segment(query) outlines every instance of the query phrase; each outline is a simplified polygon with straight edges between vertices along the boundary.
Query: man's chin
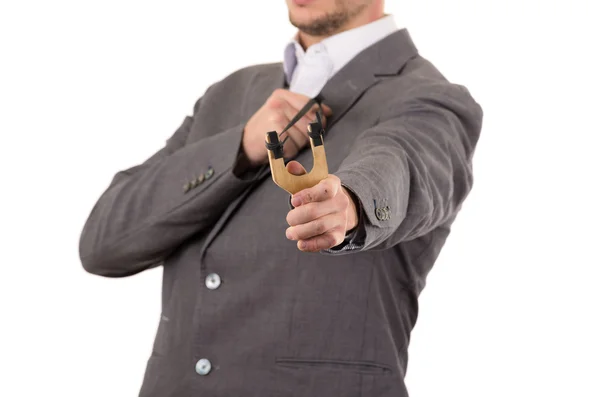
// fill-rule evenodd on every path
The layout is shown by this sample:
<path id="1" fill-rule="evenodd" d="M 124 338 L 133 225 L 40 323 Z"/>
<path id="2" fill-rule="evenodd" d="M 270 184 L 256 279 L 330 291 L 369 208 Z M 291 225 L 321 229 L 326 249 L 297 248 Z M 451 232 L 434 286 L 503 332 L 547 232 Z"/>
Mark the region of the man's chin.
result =
<path id="1" fill-rule="evenodd" d="M 289 19 L 291 24 L 298 29 L 308 34 L 312 35 L 316 33 L 315 30 L 323 30 L 318 27 L 323 24 L 321 18 L 313 12 L 314 13 L 303 15 L 291 14 Z"/>
<path id="2" fill-rule="evenodd" d="M 304 7 L 308 6 L 316 0 L 291 0 L 292 4 L 297 7 Z"/>
<path id="3" fill-rule="evenodd" d="M 292 25 L 300 30 L 305 30 L 306 28 L 311 26 L 314 22 L 314 18 L 310 18 L 306 17 L 304 18 L 290 15 L 290 16 L 289 20 Z"/>

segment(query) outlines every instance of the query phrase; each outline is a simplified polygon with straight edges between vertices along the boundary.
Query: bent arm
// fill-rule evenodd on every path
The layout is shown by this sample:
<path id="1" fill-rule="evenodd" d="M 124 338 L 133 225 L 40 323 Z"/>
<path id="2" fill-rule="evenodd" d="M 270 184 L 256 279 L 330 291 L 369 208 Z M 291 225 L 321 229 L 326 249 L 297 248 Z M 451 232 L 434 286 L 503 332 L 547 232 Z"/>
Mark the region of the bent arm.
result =
<path id="1" fill-rule="evenodd" d="M 160 265 L 164 259 L 187 239 L 211 226 L 234 199 L 252 183 L 252 178 L 241 179 L 233 169 L 237 162 L 244 125 L 240 125 L 207 137 L 187 145 L 185 143 L 193 122 L 193 117 L 187 117 L 181 126 L 169 140 L 163 148 L 142 164 L 120 172 L 115 175 L 110 185 L 94 206 L 85 224 L 80 239 L 79 249 L 81 262 L 85 270 L 91 273 L 108 277 L 126 277 Z"/>

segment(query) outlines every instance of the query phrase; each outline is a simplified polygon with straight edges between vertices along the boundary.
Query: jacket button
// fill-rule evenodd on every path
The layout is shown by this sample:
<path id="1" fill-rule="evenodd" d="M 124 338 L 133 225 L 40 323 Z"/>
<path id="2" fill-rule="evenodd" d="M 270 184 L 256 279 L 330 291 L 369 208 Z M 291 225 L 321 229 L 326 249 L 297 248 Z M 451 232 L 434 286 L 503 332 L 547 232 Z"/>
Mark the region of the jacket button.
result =
<path id="1" fill-rule="evenodd" d="M 195 369 L 198 374 L 203 376 L 208 374 L 211 370 L 211 364 L 209 360 L 204 358 L 199 360 L 196 364 Z"/>
<path id="2" fill-rule="evenodd" d="M 378 220 L 383 221 L 389 220 L 391 215 L 389 206 L 385 206 L 387 207 L 380 207 L 376 208 L 375 212 Z"/>
<path id="3" fill-rule="evenodd" d="M 205 279 L 205 284 L 208 289 L 214 290 L 218 288 L 221 284 L 221 279 L 219 275 L 215 273 L 210 273 Z"/>
<path id="4" fill-rule="evenodd" d="M 209 179 L 213 176 L 214 172 L 214 169 L 211 167 L 210 166 L 208 170 L 204 175 L 205 179 Z"/>
<path id="5" fill-rule="evenodd" d="M 183 188 L 184 193 L 186 193 L 191 189 L 191 185 L 192 184 L 188 183 L 184 185 Z"/>

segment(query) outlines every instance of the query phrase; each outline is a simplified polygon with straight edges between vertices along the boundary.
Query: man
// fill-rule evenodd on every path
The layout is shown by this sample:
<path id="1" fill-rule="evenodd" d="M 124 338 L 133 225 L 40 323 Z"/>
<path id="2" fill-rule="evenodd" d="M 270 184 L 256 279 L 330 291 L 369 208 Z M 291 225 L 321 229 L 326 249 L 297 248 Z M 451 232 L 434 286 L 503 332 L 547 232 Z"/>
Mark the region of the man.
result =
<path id="1" fill-rule="evenodd" d="M 142 164 L 117 174 L 92 211 L 81 235 L 80 252 L 83 267 L 90 273 L 108 277 L 128 276 L 163 265 L 162 316 L 139 396 L 326 396 L 407 396 L 404 380 L 410 332 L 417 318 L 417 298 L 472 185 L 472 157 L 481 130 L 482 111 L 464 87 L 450 83 L 418 53 L 407 32 L 384 13 L 383 0 L 287 0 L 290 20 L 298 29 L 297 39 L 286 48 L 284 63 L 253 66 L 238 71 L 210 87 L 165 146 Z M 265 132 L 279 131 L 317 94 L 321 95 L 326 134 L 324 138 L 330 175 L 323 181 L 290 197 L 269 178 Z M 291 173 L 302 174 L 312 164 L 306 126 L 315 119 L 316 106 L 290 129 L 284 153 Z"/>

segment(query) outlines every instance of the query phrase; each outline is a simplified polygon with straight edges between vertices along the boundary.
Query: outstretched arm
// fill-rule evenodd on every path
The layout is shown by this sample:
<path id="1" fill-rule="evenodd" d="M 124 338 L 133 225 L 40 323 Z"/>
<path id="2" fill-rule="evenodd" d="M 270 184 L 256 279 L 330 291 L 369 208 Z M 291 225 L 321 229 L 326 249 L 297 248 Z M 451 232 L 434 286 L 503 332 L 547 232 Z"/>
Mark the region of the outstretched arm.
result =
<path id="1" fill-rule="evenodd" d="M 299 248 L 308 251 L 322 251 L 329 254 L 354 252 L 372 248 L 383 249 L 423 235 L 450 219 L 456 214 L 472 187 L 472 157 L 481 130 L 482 110 L 463 87 L 446 83 L 419 88 L 410 99 L 400 103 L 389 118 L 359 135 L 350 153 L 336 173 L 312 188 L 301 191 L 292 198 L 292 204 L 297 207 L 288 214 L 288 222 L 291 226 L 287 234 L 292 240 L 299 240 Z M 354 238 L 344 240 L 347 232 L 353 225 L 352 219 L 359 219 Z M 357 205 L 353 206 L 353 197 Z"/>

